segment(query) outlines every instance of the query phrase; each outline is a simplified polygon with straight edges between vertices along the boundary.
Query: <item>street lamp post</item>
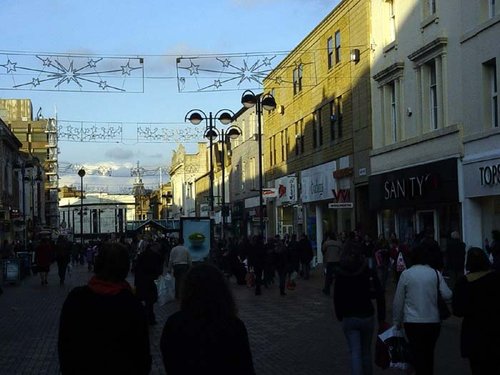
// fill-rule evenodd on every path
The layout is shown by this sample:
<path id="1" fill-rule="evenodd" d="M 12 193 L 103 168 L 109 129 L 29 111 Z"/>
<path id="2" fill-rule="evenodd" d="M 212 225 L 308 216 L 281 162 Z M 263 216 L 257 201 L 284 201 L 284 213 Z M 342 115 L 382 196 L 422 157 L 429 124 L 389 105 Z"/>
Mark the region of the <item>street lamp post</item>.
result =
<path id="1" fill-rule="evenodd" d="M 258 123 L 258 152 L 259 156 L 258 160 L 259 170 L 259 225 L 260 235 L 264 238 L 264 220 L 263 213 L 264 209 L 263 192 L 263 171 L 262 160 L 263 156 L 262 149 L 262 119 L 263 109 L 270 111 L 276 109 L 276 102 L 274 97 L 270 94 L 261 95 L 263 94 L 256 95 L 250 90 L 246 90 L 242 95 L 241 102 L 245 108 L 251 108 L 256 105 L 256 112 Z"/>
<path id="2" fill-rule="evenodd" d="M 84 177 L 86 173 L 84 169 L 82 168 L 78 171 L 78 175 L 79 175 L 81 180 L 80 199 L 80 243 L 83 249 L 83 177 Z"/>
<path id="3" fill-rule="evenodd" d="M 205 136 L 213 141 L 218 137 L 221 144 L 221 181 L 222 179 L 221 188 L 221 224 L 222 222 L 221 231 L 221 237 L 224 241 L 225 237 L 226 214 L 225 187 L 225 149 L 226 143 L 232 139 L 236 139 L 240 136 L 242 132 L 240 128 L 234 125 L 232 125 L 225 130 L 223 129 L 219 130 L 214 128 L 210 131 L 206 132 Z"/>
<path id="4" fill-rule="evenodd" d="M 230 124 L 233 120 L 234 114 L 232 111 L 225 109 L 220 110 L 213 115 L 210 111 L 208 116 L 202 111 L 198 109 L 193 109 L 186 114 L 185 121 L 189 121 L 191 124 L 196 125 L 200 124 L 205 119 L 206 125 L 204 135 L 209 141 L 210 158 L 209 177 L 210 181 L 209 190 L 209 202 L 211 215 L 214 211 L 214 177 L 213 154 L 213 142 L 219 134 L 215 125 L 214 120 L 218 120 L 221 124 L 226 125 Z"/>

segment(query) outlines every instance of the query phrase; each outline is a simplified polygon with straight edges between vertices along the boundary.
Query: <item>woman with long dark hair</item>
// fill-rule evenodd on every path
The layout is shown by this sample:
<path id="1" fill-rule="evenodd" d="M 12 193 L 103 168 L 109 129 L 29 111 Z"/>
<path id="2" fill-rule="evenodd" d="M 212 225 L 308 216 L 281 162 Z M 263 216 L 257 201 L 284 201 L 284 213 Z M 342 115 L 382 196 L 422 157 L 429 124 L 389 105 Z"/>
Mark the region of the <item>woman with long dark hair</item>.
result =
<path id="1" fill-rule="evenodd" d="M 160 344 L 165 370 L 168 375 L 185 374 L 216 374 L 220 375 L 247 374 L 251 375 L 255 374 L 247 333 L 244 323 L 237 317 L 237 308 L 232 294 L 222 273 L 216 268 L 207 264 L 200 264 L 190 269 L 186 275 L 181 293 L 181 309 L 169 317 L 164 327 Z"/>

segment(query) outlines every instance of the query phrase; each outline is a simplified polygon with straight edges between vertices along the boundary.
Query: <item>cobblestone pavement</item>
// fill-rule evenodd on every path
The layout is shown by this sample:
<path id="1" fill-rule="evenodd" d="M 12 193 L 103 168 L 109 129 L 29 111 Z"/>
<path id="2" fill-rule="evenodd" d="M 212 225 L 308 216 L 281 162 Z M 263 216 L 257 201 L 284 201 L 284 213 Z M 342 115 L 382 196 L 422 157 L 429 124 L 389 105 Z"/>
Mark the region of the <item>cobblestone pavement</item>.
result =
<path id="1" fill-rule="evenodd" d="M 264 290 L 261 296 L 254 296 L 253 291 L 245 286 L 238 286 L 232 278 L 231 283 L 240 311 L 240 316 L 247 326 L 256 370 L 259 375 L 280 375 L 349 374 L 349 362 L 347 346 L 339 323 L 334 319 L 331 299 L 321 294 L 321 270 L 314 270 L 310 281 L 298 280 L 296 291 L 288 291 L 286 296 L 280 296 L 276 285 Z M 38 276 L 30 276 L 17 285 L 4 285 L 4 293 L 0 298 L 0 375 L 37 374 L 58 374 L 57 342 L 58 320 L 63 301 L 72 287 L 85 284 L 90 275 L 84 266 L 74 268 L 71 277 L 63 287 L 58 285 L 56 266 L 52 265 L 48 286 L 41 286 Z M 459 320 L 453 317 L 443 323 L 436 354 L 436 374 L 469 374 L 467 363 L 459 355 Z M 159 340 L 164 322 L 178 307 L 176 301 L 156 308 L 158 324 L 151 329 L 151 348 L 153 355 L 153 365 L 152 374 L 164 374 L 159 347 Z M 377 368 L 374 374 L 402 374 L 397 371 L 383 371 Z M 387 302 L 389 309 L 392 301 L 389 290 Z"/>

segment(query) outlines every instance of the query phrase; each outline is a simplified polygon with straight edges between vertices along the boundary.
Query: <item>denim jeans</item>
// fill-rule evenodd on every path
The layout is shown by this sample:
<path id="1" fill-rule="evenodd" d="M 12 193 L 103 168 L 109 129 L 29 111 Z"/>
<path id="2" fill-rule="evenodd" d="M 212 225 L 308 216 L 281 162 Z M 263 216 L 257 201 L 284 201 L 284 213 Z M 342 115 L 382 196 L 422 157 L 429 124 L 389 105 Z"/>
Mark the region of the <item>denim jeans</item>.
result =
<path id="1" fill-rule="evenodd" d="M 347 317 L 343 318 L 343 330 L 347 340 L 350 352 L 351 360 L 351 375 L 372 375 L 373 371 L 372 360 L 372 340 L 374 329 L 374 316 L 365 318 Z"/>

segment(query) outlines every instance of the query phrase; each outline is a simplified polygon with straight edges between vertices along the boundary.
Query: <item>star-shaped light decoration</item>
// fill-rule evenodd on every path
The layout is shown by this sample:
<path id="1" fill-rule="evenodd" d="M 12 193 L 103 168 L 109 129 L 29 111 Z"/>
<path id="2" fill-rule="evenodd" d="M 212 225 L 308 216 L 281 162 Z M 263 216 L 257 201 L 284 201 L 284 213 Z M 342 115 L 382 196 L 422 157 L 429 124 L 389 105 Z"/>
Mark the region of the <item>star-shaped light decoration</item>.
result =
<path id="1" fill-rule="evenodd" d="M 6 64 L 0 66 L 2 66 L 6 68 L 8 74 L 9 73 L 15 71 L 16 71 L 16 67 L 17 63 L 9 61 L 11 60 L 9 59 L 8 59 Z"/>
<path id="2" fill-rule="evenodd" d="M 51 66 L 52 62 L 52 60 L 48 57 L 44 59 L 42 59 L 43 65 L 44 66 Z"/>
<path id="3" fill-rule="evenodd" d="M 107 88 L 107 83 L 106 81 L 102 81 L 102 79 L 99 83 L 99 87 L 104 90 L 105 89 Z"/>
<path id="4" fill-rule="evenodd" d="M 272 62 L 272 59 L 271 59 L 267 57 L 266 56 L 263 60 L 263 64 L 266 66 L 271 66 Z"/>
<path id="5" fill-rule="evenodd" d="M 221 81 L 217 79 L 218 80 L 214 80 L 214 84 L 213 84 L 215 88 L 220 88 L 222 85 Z"/>
<path id="6" fill-rule="evenodd" d="M 33 86 L 34 87 L 38 86 L 39 84 L 40 86 L 40 80 L 37 78 L 33 78 L 31 83 Z"/>
<path id="7" fill-rule="evenodd" d="M 98 61 L 95 60 L 91 58 L 91 59 L 88 60 L 88 67 L 95 68 L 97 64 Z"/>
<path id="8" fill-rule="evenodd" d="M 225 60 L 221 61 L 222 62 L 222 66 L 225 68 L 229 67 L 230 65 L 230 60 L 226 58 Z"/>
<path id="9" fill-rule="evenodd" d="M 121 66 L 122 71 L 122 75 L 129 75 L 130 77 L 130 72 L 134 69 L 130 66 L 130 62 L 126 62 L 128 63 L 124 66 Z"/>
<path id="10" fill-rule="evenodd" d="M 238 86 L 246 80 L 250 81 L 248 82 L 254 81 L 260 84 L 260 80 L 258 78 L 259 72 L 258 68 L 259 64 L 259 60 L 257 60 L 250 68 L 247 63 L 247 62 L 246 58 L 243 62 L 243 67 L 239 68 L 240 82 L 239 80 Z"/>
<path id="11" fill-rule="evenodd" d="M 277 76 L 275 79 L 275 82 L 279 85 L 281 85 L 283 82 L 283 78 L 281 76 Z"/>
<path id="12" fill-rule="evenodd" d="M 55 74 L 59 80 L 57 84 L 55 86 L 57 87 L 62 83 L 66 81 L 67 85 L 68 84 L 72 81 L 79 85 L 80 87 L 82 86 L 78 80 L 78 73 L 73 66 L 73 61 L 71 61 L 68 67 L 63 66 L 62 64 L 57 61 L 56 61 L 59 66 L 61 70 L 61 73 Z"/>
<path id="13" fill-rule="evenodd" d="M 199 74 L 198 69 L 199 69 L 199 65 L 194 64 L 191 60 L 191 64 L 189 68 L 187 69 L 190 71 L 190 75 L 197 75 Z"/>

